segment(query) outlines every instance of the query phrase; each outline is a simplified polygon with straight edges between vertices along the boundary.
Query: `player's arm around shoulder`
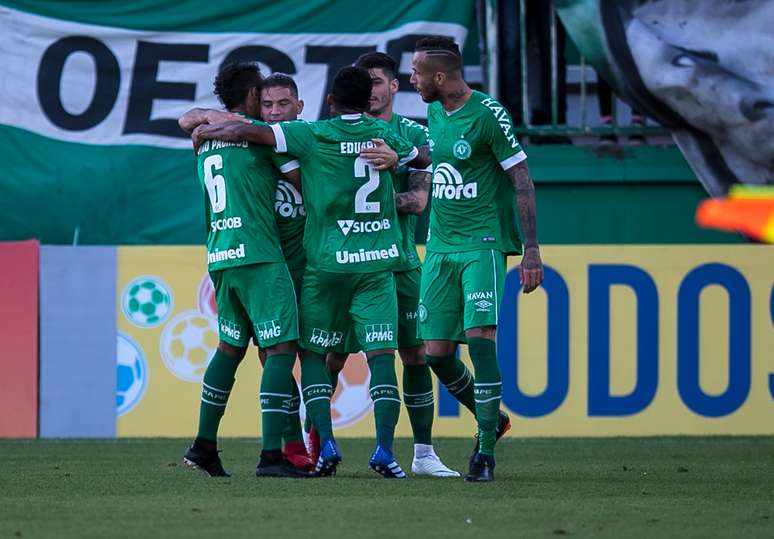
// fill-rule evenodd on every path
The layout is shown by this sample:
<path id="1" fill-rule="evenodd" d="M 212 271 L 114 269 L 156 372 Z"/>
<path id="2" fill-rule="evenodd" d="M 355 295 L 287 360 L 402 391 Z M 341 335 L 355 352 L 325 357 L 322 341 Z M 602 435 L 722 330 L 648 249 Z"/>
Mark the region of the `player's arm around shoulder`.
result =
<path id="1" fill-rule="evenodd" d="M 511 179 L 516 195 L 517 210 L 523 236 L 524 251 L 519 271 L 524 293 L 529 293 L 537 288 L 543 281 L 543 268 L 536 231 L 536 209 L 534 184 L 530 176 L 526 160 L 521 161 L 507 169 L 506 173 Z"/>
<path id="2" fill-rule="evenodd" d="M 199 147 L 204 140 L 221 140 L 231 142 L 245 141 L 258 144 L 276 147 L 277 143 L 274 131 L 267 124 L 261 123 L 246 122 L 241 121 L 228 121 L 215 124 L 201 124 L 192 132 L 192 139 L 195 151 L 198 151 Z"/>
<path id="3" fill-rule="evenodd" d="M 195 128 L 202 124 L 212 124 L 230 121 L 236 121 L 249 122 L 249 120 L 237 114 L 225 111 L 219 111 L 214 109 L 194 108 L 183 114 L 178 120 L 178 124 L 182 130 L 189 134 L 191 134 Z"/>
<path id="4" fill-rule="evenodd" d="M 431 174 L 429 168 L 421 170 L 415 169 L 410 169 L 408 179 L 408 189 L 404 192 L 396 193 L 395 198 L 397 212 L 417 215 L 421 215 L 427 204 L 429 191 L 431 183 Z"/>

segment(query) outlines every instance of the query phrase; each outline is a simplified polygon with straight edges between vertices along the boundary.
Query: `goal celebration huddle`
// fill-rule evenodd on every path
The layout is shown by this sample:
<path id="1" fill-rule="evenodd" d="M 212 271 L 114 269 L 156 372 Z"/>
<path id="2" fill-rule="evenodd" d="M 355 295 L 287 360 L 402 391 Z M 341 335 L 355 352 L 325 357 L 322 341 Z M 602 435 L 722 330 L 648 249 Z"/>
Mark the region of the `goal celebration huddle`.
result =
<path id="1" fill-rule="evenodd" d="M 495 339 L 508 255 L 521 254 L 520 277 L 525 294 L 539 287 L 544 275 L 537 241 L 534 188 L 508 112 L 495 99 L 466 85 L 459 48 L 450 38 L 430 37 L 418 40 L 412 59 L 411 83 L 428 106 L 428 128 L 393 112 L 393 98 L 398 89 L 396 61 L 383 53 L 366 53 L 336 74 L 327 100 L 332 118 L 311 122 L 297 120 L 304 106 L 293 78 L 277 73 L 264 78 L 255 64 L 240 63 L 225 65 L 215 78 L 215 93 L 226 110 L 193 109 L 178 120 L 181 127 L 191 133 L 204 194 L 209 274 L 215 287 L 220 343 L 204 375 L 197 437 L 185 453 L 184 463 L 211 476 L 227 476 L 217 449 L 218 427 L 251 338 L 258 347 L 263 370 L 260 385 L 262 437 L 256 476 L 308 478 L 334 475 L 342 459 L 331 423 L 331 399 L 348 355 L 362 350 L 368 361 L 375 427 L 375 447 L 367 466 L 387 478 L 408 477 L 393 455 L 393 437 L 402 404 L 408 414 L 414 438 L 413 474 L 459 478 L 460 473 L 447 467 L 433 449 L 434 375 L 476 419 L 478 430 L 465 481 L 493 481 L 496 442 L 510 427 L 510 419 L 500 408 L 502 389 Z M 418 256 L 414 235 L 417 218 L 430 204 L 430 219 L 424 264 Z M 472 374 L 456 354 L 458 344 L 466 343 L 473 366 Z M 403 378 L 399 385 L 395 368 L 395 350 L 403 363 Z M 300 391 L 292 371 L 298 355 L 301 368 Z M 303 426 L 298 412 L 302 398 L 307 415 Z"/>

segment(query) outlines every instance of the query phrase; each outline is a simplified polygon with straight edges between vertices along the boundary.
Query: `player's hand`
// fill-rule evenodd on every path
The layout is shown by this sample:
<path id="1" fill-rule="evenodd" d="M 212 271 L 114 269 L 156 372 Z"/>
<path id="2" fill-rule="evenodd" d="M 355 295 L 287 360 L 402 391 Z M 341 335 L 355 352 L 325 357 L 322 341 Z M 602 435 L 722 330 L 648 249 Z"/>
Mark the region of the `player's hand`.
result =
<path id="1" fill-rule="evenodd" d="M 542 261 L 540 255 L 539 249 L 537 245 L 528 245 L 525 249 L 519 269 L 520 282 L 522 286 L 523 293 L 527 294 L 533 291 L 542 283 L 544 276 Z"/>
<path id="2" fill-rule="evenodd" d="M 201 137 L 202 129 L 208 125 L 206 124 L 201 124 L 195 128 L 191 134 L 192 143 L 195 156 L 198 155 L 199 148 L 205 139 Z"/>
<path id="3" fill-rule="evenodd" d="M 367 160 L 369 164 L 373 166 L 378 170 L 384 170 L 394 167 L 398 162 L 398 156 L 396 152 L 385 143 L 383 139 L 375 138 L 372 141 L 375 147 L 362 149 L 360 156 Z"/>

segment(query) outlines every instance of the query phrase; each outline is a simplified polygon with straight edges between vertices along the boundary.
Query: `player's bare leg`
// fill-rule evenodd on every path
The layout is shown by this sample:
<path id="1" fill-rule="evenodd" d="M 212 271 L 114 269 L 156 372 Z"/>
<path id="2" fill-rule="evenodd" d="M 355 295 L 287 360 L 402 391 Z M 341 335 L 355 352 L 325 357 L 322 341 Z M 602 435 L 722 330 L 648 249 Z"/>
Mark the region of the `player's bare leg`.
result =
<path id="1" fill-rule="evenodd" d="M 224 470 L 217 449 L 217 434 L 219 425 L 225 410 L 229 395 L 234 383 L 234 376 L 238 366 L 245 355 L 246 349 L 220 341 L 215 353 L 204 375 L 200 408 L 198 433 L 192 445 L 186 450 L 183 461 L 184 465 L 190 468 L 199 470 L 212 477 L 230 477 L 229 473 Z"/>

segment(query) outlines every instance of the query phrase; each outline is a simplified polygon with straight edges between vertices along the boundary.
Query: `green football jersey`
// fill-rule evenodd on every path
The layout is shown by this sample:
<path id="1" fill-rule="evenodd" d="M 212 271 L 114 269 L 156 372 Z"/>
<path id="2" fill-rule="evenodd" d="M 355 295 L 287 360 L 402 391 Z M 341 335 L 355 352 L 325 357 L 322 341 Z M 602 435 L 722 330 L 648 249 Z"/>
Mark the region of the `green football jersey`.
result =
<path id="1" fill-rule="evenodd" d="M 504 171 L 525 159 L 526 155 L 517 141 L 509 112 L 498 102 L 480 91 L 473 91 L 472 95 L 461 108 L 449 114 L 442 107 L 440 102 L 431 103 L 428 108 L 428 120 L 433 166 L 432 202 L 427 245 L 428 251 L 446 253 L 488 249 L 499 250 L 507 254 L 521 253 L 521 241 L 519 237 L 515 209 L 515 193 L 510 178 Z"/>
<path id="2" fill-rule="evenodd" d="M 359 114 L 352 114 L 315 122 L 293 121 L 270 125 L 275 135 L 277 153 L 289 153 L 297 157 L 301 165 L 302 184 L 307 220 L 304 241 L 308 265 L 320 270 L 344 273 L 366 273 L 382 271 L 393 271 L 406 262 L 395 205 L 392 172 L 379 171 L 358 155 L 361 149 L 372 145 L 371 138 L 382 138 L 399 156 L 401 165 L 411 161 L 417 154 L 417 150 L 411 143 L 395 134 L 386 122 Z"/>
<path id="3" fill-rule="evenodd" d="M 417 215 L 398 212 L 398 220 L 403 238 L 403 247 L 406 254 L 406 263 L 395 271 L 407 271 L 420 266 L 421 262 L 417 252 L 415 238 L 415 231 L 418 219 Z M 394 131 L 400 136 L 411 142 L 418 148 L 428 143 L 428 131 L 426 127 L 414 121 L 394 113 L 389 123 Z M 401 164 L 394 175 L 394 184 L 396 192 L 404 192 L 408 189 L 409 167 Z"/>
<path id="4" fill-rule="evenodd" d="M 275 191 L 277 184 L 276 170 L 272 164 L 272 151 L 269 147 L 250 144 L 246 141 L 228 142 L 217 140 L 206 140 L 199 149 L 197 169 L 205 197 L 205 212 L 208 234 L 207 239 L 208 267 L 211 271 L 250 264 L 266 262 L 283 262 L 284 258 L 280 248 L 277 225 L 274 216 Z"/>
<path id="5" fill-rule="evenodd" d="M 306 258 L 303 243 L 306 214 L 301 193 L 281 174 L 278 174 L 274 208 L 278 229 L 281 248 L 289 269 L 294 270 L 303 268 L 306 264 Z M 277 169 L 282 173 L 297 169 L 300 165 L 298 161 L 286 155 L 274 153 L 274 163 Z"/>

